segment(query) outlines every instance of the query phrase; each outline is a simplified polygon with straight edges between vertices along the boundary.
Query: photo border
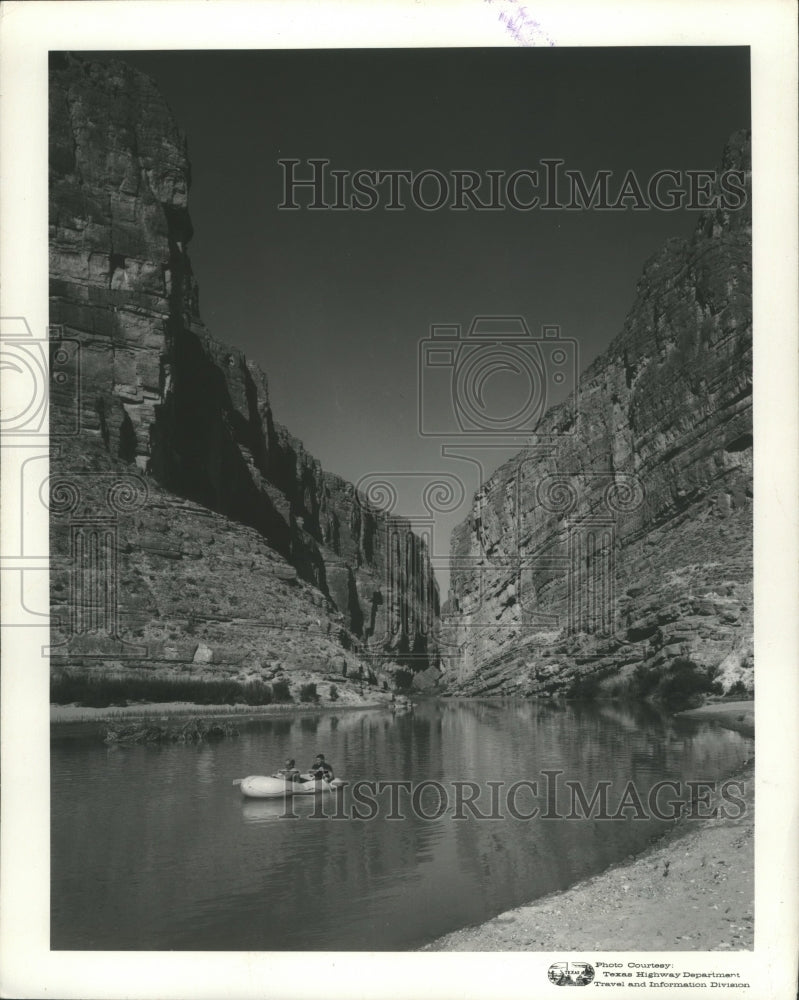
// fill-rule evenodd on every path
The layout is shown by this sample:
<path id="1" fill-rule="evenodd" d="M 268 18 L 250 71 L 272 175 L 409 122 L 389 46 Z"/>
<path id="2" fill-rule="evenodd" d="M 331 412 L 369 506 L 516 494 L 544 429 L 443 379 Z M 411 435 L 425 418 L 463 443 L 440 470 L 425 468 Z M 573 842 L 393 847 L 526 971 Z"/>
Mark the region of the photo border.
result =
<path id="1" fill-rule="evenodd" d="M 797 495 L 797 197 L 796 28 L 794 4 L 780 0 L 604 3 L 549 0 L 526 8 L 512 0 L 402 0 L 381 6 L 358 0 L 343 3 L 132 0 L 113 2 L 12 2 L 0 8 L 0 176 L 2 204 L 0 317 L 24 317 L 34 337 L 44 337 L 48 322 L 47 265 L 47 59 L 49 50 L 513 46 L 533 45 L 746 45 L 751 47 L 753 162 L 755 516 L 756 810 L 755 950 L 741 953 L 663 952 L 663 959 L 691 969 L 736 968 L 753 986 L 735 993 L 758 1000 L 795 996 L 797 922 L 797 764 L 799 760 L 797 595 Z M 545 973 L 552 962 L 592 958 L 582 954 L 307 953 L 298 965 L 297 954 L 164 952 L 49 952 L 49 702 L 48 619 L 44 625 L 2 628 L 2 779 L 0 864 L 0 993 L 5 996 L 116 997 L 352 997 L 527 997 L 553 994 Z M 5 437 L 2 450 L 2 559 L 17 558 L 21 519 L 45 551 L 49 528 L 46 509 L 21 507 L 19 484 L 23 462 L 48 450 L 46 434 L 31 442 Z M 48 573 L 17 568 L 29 608 L 49 607 Z M 15 600 L 4 576 L 3 616 Z M 657 961 L 661 952 L 633 953 Z"/>

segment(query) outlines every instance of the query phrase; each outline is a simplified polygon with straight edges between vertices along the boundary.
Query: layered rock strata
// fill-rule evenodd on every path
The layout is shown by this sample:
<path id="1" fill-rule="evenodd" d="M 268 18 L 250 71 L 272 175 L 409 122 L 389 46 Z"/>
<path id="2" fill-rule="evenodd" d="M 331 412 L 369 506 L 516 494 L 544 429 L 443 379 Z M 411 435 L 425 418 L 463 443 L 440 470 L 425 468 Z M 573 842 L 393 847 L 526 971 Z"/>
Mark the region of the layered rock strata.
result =
<path id="1" fill-rule="evenodd" d="M 240 675 L 251 676 L 255 663 L 368 660 L 374 674 L 386 664 L 404 665 L 411 674 L 435 668 L 437 657 L 432 635 L 438 612 L 438 593 L 424 544 L 403 519 L 389 518 L 363 501 L 352 485 L 326 471 L 273 416 L 266 375 L 240 351 L 212 337 L 202 322 L 187 246 L 193 234 L 187 202 L 191 177 L 185 140 L 151 79 L 119 62 L 93 63 L 66 55 L 54 55 L 50 83 L 50 264 L 52 477 L 52 526 L 54 639 L 63 663 L 102 671 L 112 662 L 119 670 L 179 662 L 185 670 L 200 662 L 241 666 Z M 105 620 L 85 627 L 97 571 L 76 565 L 89 551 L 80 540 L 80 523 L 110 516 L 114 523 L 114 567 L 118 604 L 112 635 Z M 147 495 L 136 510 L 108 509 L 97 489 L 116 475 L 131 494 Z M 147 655 L 125 654 L 124 642 L 147 650 Z M 403 553 L 401 566 L 391 556 L 395 548 Z"/>
<path id="2" fill-rule="evenodd" d="M 690 660 L 708 673 L 718 672 L 722 686 L 752 683 L 752 409 L 751 214 L 748 204 L 736 211 L 719 208 L 703 212 L 690 240 L 672 240 L 646 264 L 622 332 L 582 376 L 574 396 L 545 414 L 533 443 L 495 473 L 475 498 L 470 517 L 452 533 L 452 586 L 444 617 L 446 679 L 451 691 L 543 694 L 578 688 L 590 676 L 612 689 L 637 669 L 665 672 L 678 660 Z M 725 150 L 721 170 L 743 170 L 749 183 L 750 145 L 748 133 L 736 133 Z"/>

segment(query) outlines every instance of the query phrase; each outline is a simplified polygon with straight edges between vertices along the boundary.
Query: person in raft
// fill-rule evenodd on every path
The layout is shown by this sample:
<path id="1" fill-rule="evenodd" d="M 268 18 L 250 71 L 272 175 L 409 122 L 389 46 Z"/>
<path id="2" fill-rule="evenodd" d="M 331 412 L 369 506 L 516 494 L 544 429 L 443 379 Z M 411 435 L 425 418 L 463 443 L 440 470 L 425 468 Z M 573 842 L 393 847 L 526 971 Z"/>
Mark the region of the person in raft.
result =
<path id="1" fill-rule="evenodd" d="M 315 759 L 313 764 L 309 768 L 309 773 L 316 779 L 324 779 L 328 781 L 332 781 L 334 776 L 332 767 L 326 762 L 323 754 L 318 754 Z"/>
<path id="2" fill-rule="evenodd" d="M 292 758 L 286 760 L 284 768 L 277 772 L 276 776 L 283 777 L 286 781 L 295 782 L 300 781 L 300 774 L 298 770 L 295 766 L 295 760 Z"/>

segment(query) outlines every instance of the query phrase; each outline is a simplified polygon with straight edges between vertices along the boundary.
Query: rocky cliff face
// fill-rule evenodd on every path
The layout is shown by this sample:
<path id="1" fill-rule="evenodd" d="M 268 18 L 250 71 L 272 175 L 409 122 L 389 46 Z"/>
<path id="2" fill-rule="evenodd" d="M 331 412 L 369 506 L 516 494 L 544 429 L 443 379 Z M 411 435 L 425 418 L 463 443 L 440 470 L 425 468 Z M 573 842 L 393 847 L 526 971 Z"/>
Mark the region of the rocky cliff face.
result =
<path id="1" fill-rule="evenodd" d="M 455 530 L 452 540 L 452 588 L 444 619 L 446 681 L 456 691 L 547 693 L 596 683 L 621 689 L 633 675 L 643 687 L 689 660 L 710 675 L 717 669 L 722 686 L 751 683 L 752 621 L 751 213 L 748 208 L 704 212 L 690 240 L 672 240 L 646 265 L 621 334 L 581 377 L 576 396 L 545 414 L 534 443 L 497 471 L 475 498 L 470 518 Z M 721 169 L 750 169 L 749 135 L 739 132 L 726 148 Z"/>
<path id="2" fill-rule="evenodd" d="M 240 352 L 211 337 L 201 319 L 187 247 L 193 233 L 187 205 L 191 174 L 184 139 L 151 80 L 121 63 L 90 63 L 67 56 L 53 56 L 50 87 L 50 254 L 52 347 L 51 432 L 55 441 L 50 492 L 92 482 L 74 508 L 53 502 L 54 614 L 59 613 L 65 662 L 107 666 L 115 640 L 146 640 L 147 656 L 124 654 L 122 667 L 178 662 L 191 665 L 201 644 L 206 663 L 235 664 L 298 660 L 322 664 L 341 658 L 342 646 L 369 661 L 376 672 L 384 663 L 405 664 L 412 673 L 428 669 L 438 661 L 431 634 L 438 612 L 438 594 L 423 543 L 401 519 L 390 519 L 363 503 L 350 484 L 328 473 L 272 415 L 266 376 Z M 88 584 L 78 583 L 75 523 L 98 515 L 97 483 L 116 476 L 144 500 L 135 509 L 115 509 L 114 579 L 119 583 L 115 637 L 104 626 L 76 627 L 74 607 L 90 604 Z M 407 557 L 400 571 L 389 556 L 398 538 Z"/>

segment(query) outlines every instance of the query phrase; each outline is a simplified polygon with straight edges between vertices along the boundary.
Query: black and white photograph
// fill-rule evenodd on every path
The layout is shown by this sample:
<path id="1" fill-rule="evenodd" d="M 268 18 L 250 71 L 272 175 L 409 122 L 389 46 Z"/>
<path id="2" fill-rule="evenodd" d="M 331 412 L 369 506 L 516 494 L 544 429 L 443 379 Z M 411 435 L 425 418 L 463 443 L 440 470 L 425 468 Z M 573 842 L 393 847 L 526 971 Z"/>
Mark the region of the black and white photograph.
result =
<path id="1" fill-rule="evenodd" d="M 450 987 L 460 996 L 546 996 L 558 987 L 735 989 L 740 996 L 790 997 L 795 956 L 772 957 L 796 932 L 795 884 L 776 892 L 796 809 L 778 817 L 795 767 L 795 660 L 774 622 L 792 597 L 796 397 L 779 399 L 758 379 L 795 370 L 795 288 L 771 312 L 759 283 L 772 265 L 757 220 L 775 215 L 758 185 L 770 153 L 757 117 L 765 44 L 736 35 L 653 35 L 645 42 L 569 42 L 550 8 L 487 0 L 478 13 L 497 32 L 483 42 L 408 37 L 347 44 L 346 30 L 305 45 L 241 25 L 236 47 L 210 34 L 197 5 L 113 5 L 197 10 L 196 25 L 148 43 L 120 31 L 102 45 L 69 30 L 36 52 L 47 129 L 31 262 L 48 297 L 26 312 L 5 242 L 2 310 L 4 490 L 3 650 L 28 648 L 34 681 L 13 682 L 4 656 L 4 767 L 24 728 L 13 710 L 35 683 L 41 803 L 32 843 L 47 901 L 29 926 L 64 963 L 200 958 L 224 980 L 227 960 L 274 956 L 281 979 L 228 980 L 230 996 L 450 995 L 442 978 L 387 982 L 387 968 L 432 969 L 454 952 L 483 971 Z M 362 956 L 366 983 L 297 983 L 300 970 L 356 969 Z M 199 966 L 162 995 L 205 995 Z M 511 987 L 499 987 L 503 963 L 530 960 Z M 118 995 L 99 972 L 80 996 Z M 14 774 L 3 821 L 25 802 Z M 786 23 L 787 5 L 771 3 L 770 24 Z M 11 229 L 25 208 L 12 196 Z M 762 527 L 786 533 L 764 544 Z"/>

